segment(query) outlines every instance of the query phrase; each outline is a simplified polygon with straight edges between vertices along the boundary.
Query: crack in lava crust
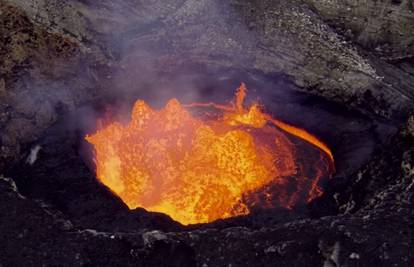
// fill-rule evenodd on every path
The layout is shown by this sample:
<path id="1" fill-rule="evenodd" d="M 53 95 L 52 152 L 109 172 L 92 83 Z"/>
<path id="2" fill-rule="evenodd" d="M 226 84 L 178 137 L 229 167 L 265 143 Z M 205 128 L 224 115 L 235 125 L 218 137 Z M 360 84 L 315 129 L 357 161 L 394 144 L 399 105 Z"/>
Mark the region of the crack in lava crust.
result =
<path id="1" fill-rule="evenodd" d="M 126 126 L 114 121 L 99 129 L 95 134 L 86 136 L 86 140 L 94 145 L 97 177 L 126 203 L 130 209 L 141 207 L 151 211 L 161 212 L 184 224 L 205 223 L 222 218 L 249 214 L 253 207 L 267 208 L 272 207 L 290 208 L 310 201 L 322 193 L 319 182 L 322 177 L 330 176 L 333 169 L 333 155 L 327 146 L 304 130 L 276 120 L 261 110 L 260 106 L 256 103 L 245 109 L 243 103 L 246 96 L 246 88 L 243 83 L 237 91 L 235 101 L 228 105 L 220 105 L 212 103 L 196 103 L 183 106 L 175 99 L 170 100 L 163 109 L 157 111 L 152 109 L 143 100 L 138 100 L 134 105 L 130 122 Z M 312 145 L 314 162 L 307 167 L 297 159 L 297 146 L 290 140 L 289 135 L 293 135 Z M 215 116 L 194 116 L 188 111 L 192 108 L 211 109 Z"/>

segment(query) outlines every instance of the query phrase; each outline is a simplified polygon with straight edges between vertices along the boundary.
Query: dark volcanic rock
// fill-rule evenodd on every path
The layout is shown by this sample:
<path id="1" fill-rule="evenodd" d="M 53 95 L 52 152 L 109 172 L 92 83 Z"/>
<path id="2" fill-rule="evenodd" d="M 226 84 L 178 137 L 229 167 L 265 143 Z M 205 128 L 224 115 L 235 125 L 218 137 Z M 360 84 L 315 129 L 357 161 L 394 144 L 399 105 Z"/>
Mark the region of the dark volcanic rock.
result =
<path id="1" fill-rule="evenodd" d="M 132 1 L 0 0 L 0 173 L 7 168 L 13 179 L 0 175 L 0 266 L 293 266 L 413 266 L 414 262 L 414 117 L 407 118 L 414 112 L 413 1 L 322 1 L 302 0 L 262 1 L 216 0 Z M 336 177 L 329 182 L 326 194 L 310 205 L 310 216 L 283 211 L 268 222 L 265 214 L 188 227 L 183 227 L 166 216 L 139 209 L 131 211 L 106 188 L 99 184 L 86 166 L 79 149 L 84 132 L 56 132 L 52 125 L 68 114 L 85 104 L 95 103 L 100 105 L 142 95 L 168 96 L 167 86 L 193 89 L 205 81 L 194 73 L 205 71 L 211 79 L 224 80 L 233 72 L 243 73 L 241 79 L 263 77 L 275 81 L 282 77 L 290 82 L 287 88 L 326 98 L 326 105 L 345 105 L 350 113 L 365 114 L 364 119 L 347 122 L 343 117 L 331 125 L 320 117 L 318 123 L 330 125 L 333 131 L 340 127 L 344 132 L 332 134 L 338 139 L 344 135 L 343 145 L 356 143 L 363 148 L 364 142 L 372 140 L 356 130 L 367 123 L 365 131 L 377 136 L 378 146 L 367 145 L 367 150 L 375 148 L 376 155 L 357 172 L 344 178 Z M 381 120 L 388 125 L 406 123 L 392 140 L 387 140 L 387 128 L 376 122 Z M 38 144 L 41 165 L 25 164 L 31 145 L 35 151 Z M 274 88 L 277 93 L 263 96 L 279 96 L 288 92 L 281 89 L 288 82 Z M 200 97 L 216 98 L 207 92 Z M 80 112 L 76 120 L 89 114 Z M 351 154 L 347 158 L 361 159 L 357 155 Z"/>
<path id="2" fill-rule="evenodd" d="M 165 235 L 159 232 L 144 232 L 140 234 L 135 234 L 132 241 L 120 234 L 97 231 L 93 229 L 77 229 L 57 211 L 44 205 L 27 199 L 18 193 L 16 186 L 12 180 L 1 176 L 0 181 L 0 228 L 1 232 L 0 239 L 0 266 L 172 266 L 195 266 L 194 253 L 190 247 L 179 241 L 171 242 L 162 242 Z"/>
<path id="3" fill-rule="evenodd" d="M 407 58 L 412 58 L 414 55 L 414 41 L 413 37 L 414 33 L 414 5 L 412 1 L 381 1 L 369 0 L 364 2 L 360 1 L 344 0 L 346 1 L 337 0 L 325 1 L 305 0 L 326 22 L 344 32 L 345 36 L 353 40 L 367 49 L 372 50 L 379 55 L 388 60 Z"/>
<path id="4" fill-rule="evenodd" d="M 0 218 L 2 231 L 1 238 L 0 261 L 3 266 L 21 266 L 64 265 L 69 266 L 90 264 L 97 265 L 101 264 L 120 265 L 117 259 L 122 258 L 125 264 L 131 257 L 128 249 L 122 245 L 122 241 L 111 239 L 109 234 L 99 233 L 93 230 L 87 230 L 81 231 L 74 229 L 70 222 L 60 217 L 58 212 L 51 210 L 47 210 L 37 203 L 26 199 L 19 194 L 13 181 L 7 178 L 1 177 L 0 182 L 1 213 Z M 101 247 L 99 253 L 90 247 Z M 106 250 L 101 257 L 97 255 Z M 89 259 L 89 255 L 92 255 L 92 260 Z M 121 244 L 116 248 L 116 243 Z"/>

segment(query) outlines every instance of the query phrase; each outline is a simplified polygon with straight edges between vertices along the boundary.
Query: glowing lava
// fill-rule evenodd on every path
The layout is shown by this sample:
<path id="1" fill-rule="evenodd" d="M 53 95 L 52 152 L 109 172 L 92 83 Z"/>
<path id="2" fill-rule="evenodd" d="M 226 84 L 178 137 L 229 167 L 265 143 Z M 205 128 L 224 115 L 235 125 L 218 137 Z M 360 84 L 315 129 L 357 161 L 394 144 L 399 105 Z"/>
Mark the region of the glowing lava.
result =
<path id="1" fill-rule="evenodd" d="M 86 136 L 86 140 L 94 145 L 97 176 L 100 181 L 120 197 L 131 209 L 142 207 L 150 211 L 161 212 L 184 224 L 211 222 L 218 219 L 248 214 L 253 207 L 265 208 L 274 207 L 292 208 L 296 205 L 308 202 L 321 194 L 320 179 L 329 176 L 333 165 L 333 157 L 329 148 L 315 137 L 304 130 L 276 120 L 261 110 L 257 103 L 246 109 L 243 105 L 246 94 L 246 86 L 242 84 L 236 94 L 235 102 L 228 105 L 220 105 L 212 103 L 197 103 L 183 106 L 175 99 L 170 100 L 164 108 L 158 111 L 152 109 L 143 100 L 138 100 L 134 105 L 130 122 L 126 125 L 114 122 L 98 130 L 95 134 Z M 311 154 L 315 161 L 307 165 L 298 159 L 297 138 L 310 147 L 306 153 Z M 188 111 L 195 108 L 213 111 L 214 116 L 208 116 L 206 111 L 203 116 L 194 116 Z"/>

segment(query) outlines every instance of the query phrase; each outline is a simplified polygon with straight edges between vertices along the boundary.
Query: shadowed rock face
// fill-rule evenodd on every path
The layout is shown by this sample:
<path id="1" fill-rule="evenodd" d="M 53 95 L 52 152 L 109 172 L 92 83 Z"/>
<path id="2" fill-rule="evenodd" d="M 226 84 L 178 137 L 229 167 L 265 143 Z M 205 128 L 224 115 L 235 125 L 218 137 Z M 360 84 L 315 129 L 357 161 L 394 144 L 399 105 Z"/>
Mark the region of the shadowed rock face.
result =
<path id="1" fill-rule="evenodd" d="M 413 16 L 412 1 L 254 1 L 203 1 L 190 0 L 158 1 L 151 0 L 137 1 L 44 1 L 0 1 L 0 171 L 23 158 L 27 145 L 39 139 L 47 129 L 63 116 L 86 104 L 105 101 L 121 95 L 136 96 L 167 85 L 177 87 L 189 84 L 182 82 L 201 70 L 224 74 L 212 77 L 220 80 L 229 71 L 259 75 L 271 80 L 281 76 L 293 84 L 288 89 L 316 95 L 360 113 L 373 120 L 380 119 L 394 125 L 405 122 L 398 134 L 385 147 L 379 148 L 376 156 L 343 184 L 334 180 L 320 202 L 341 215 L 319 218 L 323 212 L 312 219 L 287 219 L 264 228 L 229 227 L 238 223 L 219 224 L 178 232 L 183 228 L 161 215 L 153 215 L 140 210 L 131 215 L 126 208 L 112 199 L 108 191 L 99 189 L 91 176 L 85 184 L 73 184 L 70 175 L 43 178 L 53 182 L 51 198 L 35 201 L 36 193 L 25 197 L 26 190 L 19 191 L 12 179 L 0 177 L 0 257 L 0 266 L 68 265 L 115 266 L 396 266 L 413 266 L 413 244 L 414 118 L 407 119 L 414 109 Z M 98 212 L 85 221 L 75 214 L 91 212 L 85 207 L 77 209 L 76 204 L 50 207 L 46 204 L 49 199 L 69 196 L 85 185 L 93 191 L 85 190 L 80 199 L 90 199 L 99 195 L 117 216 L 113 221 L 96 225 L 102 215 Z M 68 166 L 81 166 L 75 163 L 82 160 L 74 153 L 67 157 Z M 59 187 L 66 182 L 74 185 L 65 190 Z M 67 141 L 68 151 L 77 145 Z M 11 177 L 23 185 L 22 177 Z M 182 69 L 192 71 L 182 76 Z M 84 172 L 80 169 L 69 174 Z"/>

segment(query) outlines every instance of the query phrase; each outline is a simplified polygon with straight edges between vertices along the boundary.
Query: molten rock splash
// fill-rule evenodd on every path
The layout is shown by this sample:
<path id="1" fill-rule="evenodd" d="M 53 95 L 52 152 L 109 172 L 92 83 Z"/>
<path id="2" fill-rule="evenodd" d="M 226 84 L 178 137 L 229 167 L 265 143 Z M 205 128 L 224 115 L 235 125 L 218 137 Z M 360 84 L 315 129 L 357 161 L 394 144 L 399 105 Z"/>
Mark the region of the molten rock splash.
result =
<path id="1" fill-rule="evenodd" d="M 212 103 L 195 103 L 184 107 L 175 99 L 170 100 L 161 111 L 152 110 L 143 100 L 138 100 L 134 106 L 130 123 L 125 125 L 115 122 L 86 137 L 87 141 L 94 145 L 98 179 L 115 193 L 132 209 L 139 207 L 152 211 L 162 212 L 184 224 L 212 222 L 217 219 L 248 214 L 253 207 L 280 207 L 291 208 L 298 204 L 305 203 L 320 195 L 319 180 L 324 176 L 328 176 L 333 157 L 329 149 L 316 138 L 305 131 L 273 119 L 256 104 L 246 109 L 242 106 L 247 90 L 243 83 L 237 92 L 235 102 L 229 105 L 219 105 Z M 295 144 L 288 138 L 287 133 L 307 142 L 319 153 L 318 160 L 311 164 L 313 170 L 309 171 L 297 160 L 297 150 Z M 187 110 L 192 108 L 211 109 L 214 115 L 194 116 Z"/>

